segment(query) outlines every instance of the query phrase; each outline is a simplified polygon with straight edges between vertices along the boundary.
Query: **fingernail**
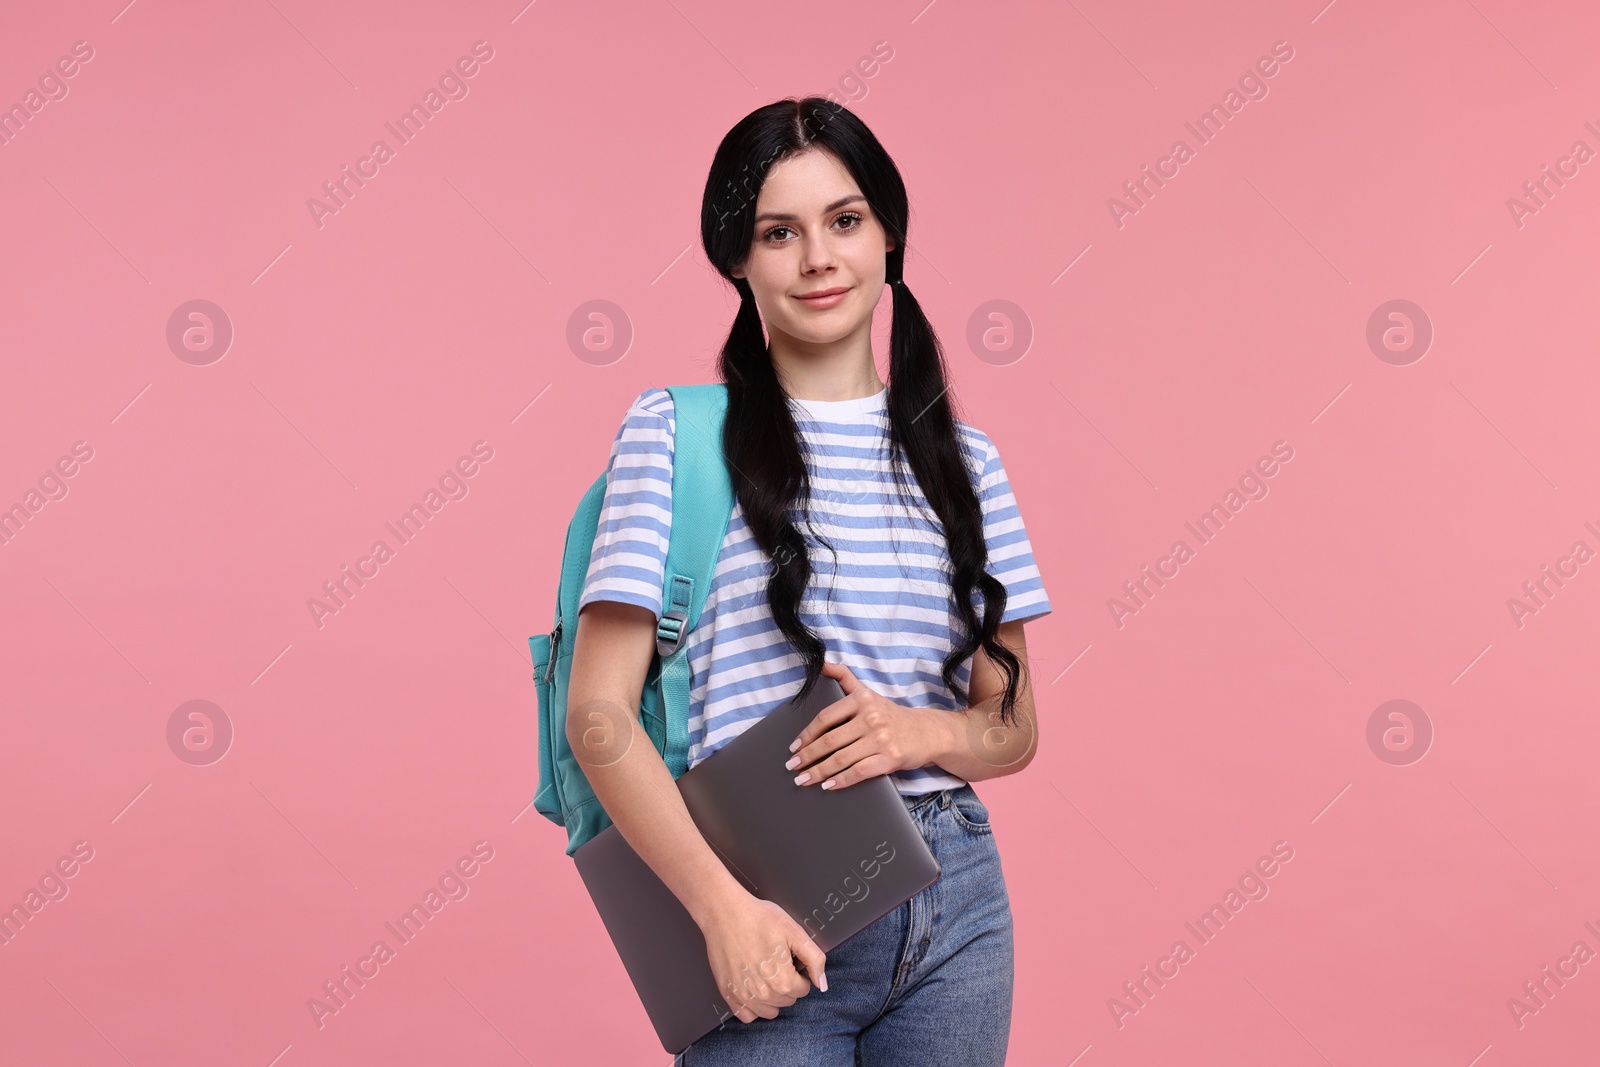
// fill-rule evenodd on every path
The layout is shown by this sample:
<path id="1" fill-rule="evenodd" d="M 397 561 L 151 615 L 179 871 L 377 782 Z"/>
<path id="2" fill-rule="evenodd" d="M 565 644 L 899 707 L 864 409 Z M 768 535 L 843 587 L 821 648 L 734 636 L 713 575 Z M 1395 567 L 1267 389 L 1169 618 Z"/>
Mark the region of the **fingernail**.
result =
<path id="1" fill-rule="evenodd" d="M 810 776 L 809 772 L 803 772 L 795 777 L 794 781 L 796 785 L 804 785 L 809 780 Z"/>
<path id="2" fill-rule="evenodd" d="M 836 779 L 829 779 L 821 784 L 820 788 L 825 789 L 823 790 L 830 789 L 834 786 Z"/>
<path id="3" fill-rule="evenodd" d="M 796 768 L 800 762 L 798 757 L 796 756 L 787 761 L 785 765 L 786 769 L 792 770 Z"/>
<path id="4" fill-rule="evenodd" d="M 801 744 L 800 738 L 796 737 L 789 747 L 789 751 L 793 752 L 797 751 Z"/>
<path id="5" fill-rule="evenodd" d="M 828 988 L 825 973 L 819 974 L 818 981 L 818 987 L 822 992 L 826 992 Z"/>

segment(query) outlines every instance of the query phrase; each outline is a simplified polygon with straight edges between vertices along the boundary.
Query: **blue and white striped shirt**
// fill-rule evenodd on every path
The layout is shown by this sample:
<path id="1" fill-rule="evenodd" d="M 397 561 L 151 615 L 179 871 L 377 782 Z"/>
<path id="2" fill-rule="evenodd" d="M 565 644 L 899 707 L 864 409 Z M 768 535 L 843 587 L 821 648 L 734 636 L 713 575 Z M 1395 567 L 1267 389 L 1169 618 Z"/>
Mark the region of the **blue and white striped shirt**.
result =
<path id="1" fill-rule="evenodd" d="M 897 484 L 888 460 L 886 389 L 868 397 L 841 401 L 791 400 L 811 483 L 809 529 L 798 503 L 789 513 L 807 544 L 813 571 L 798 613 L 825 644 L 828 662 L 843 662 L 862 683 L 905 707 L 959 709 L 959 702 L 941 678 L 941 665 L 961 632 L 950 587 L 949 560 L 940 522 L 907 466 L 901 465 L 905 486 Z M 686 640 L 691 678 L 688 767 L 692 767 L 799 692 L 805 667 L 774 622 L 765 593 L 771 558 L 757 545 L 736 499 L 700 620 Z M 631 405 L 611 447 L 606 492 L 579 607 L 598 599 L 642 605 L 661 617 L 670 524 L 675 423 L 672 396 L 662 388 L 648 388 Z M 998 450 L 984 432 L 957 420 L 958 435 L 981 501 L 991 574 L 1004 583 L 1009 599 L 1001 622 L 1039 618 L 1052 610 Z M 931 764 L 892 774 L 900 793 L 913 795 L 959 786 L 965 781 Z M 963 687 L 970 683 L 970 657 L 956 674 Z M 974 604 L 981 618 L 984 602 L 975 591 Z M 817 534 L 838 552 L 837 562 Z"/>

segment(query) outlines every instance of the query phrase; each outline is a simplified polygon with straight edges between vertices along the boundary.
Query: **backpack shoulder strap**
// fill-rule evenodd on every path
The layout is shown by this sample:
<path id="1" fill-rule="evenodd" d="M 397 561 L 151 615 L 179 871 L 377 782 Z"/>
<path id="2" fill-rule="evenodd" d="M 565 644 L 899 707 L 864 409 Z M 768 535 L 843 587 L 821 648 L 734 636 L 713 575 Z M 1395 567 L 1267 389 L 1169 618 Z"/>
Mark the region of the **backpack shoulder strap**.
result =
<path id="1" fill-rule="evenodd" d="M 675 779 L 687 769 L 690 675 L 686 637 L 698 622 L 712 583 L 715 566 L 732 512 L 734 494 L 722 446 L 722 433 L 727 401 L 726 385 L 720 383 L 667 387 L 674 401 L 673 507 L 665 574 L 662 615 L 657 632 L 661 692 L 667 713 L 666 745 L 662 756 Z"/>

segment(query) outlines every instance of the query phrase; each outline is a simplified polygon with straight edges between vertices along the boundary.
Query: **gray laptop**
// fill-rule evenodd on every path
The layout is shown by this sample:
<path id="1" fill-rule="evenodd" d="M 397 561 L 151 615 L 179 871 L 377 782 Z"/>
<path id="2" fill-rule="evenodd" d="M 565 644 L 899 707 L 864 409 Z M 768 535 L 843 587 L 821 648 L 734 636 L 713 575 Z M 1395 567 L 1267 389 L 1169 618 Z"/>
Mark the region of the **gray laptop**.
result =
<path id="1" fill-rule="evenodd" d="M 795 771 L 785 770 L 791 742 L 818 712 L 844 696 L 836 680 L 822 676 L 804 702 L 791 701 L 763 718 L 676 780 L 686 806 L 708 843 L 747 890 L 782 907 L 825 953 L 936 881 L 940 868 L 889 776 L 883 774 L 836 791 L 794 784 Z M 613 823 L 574 852 L 573 859 L 665 1050 L 674 1055 L 727 1020 L 740 1026 L 714 980 L 701 931 L 682 904 L 630 846 Z"/>

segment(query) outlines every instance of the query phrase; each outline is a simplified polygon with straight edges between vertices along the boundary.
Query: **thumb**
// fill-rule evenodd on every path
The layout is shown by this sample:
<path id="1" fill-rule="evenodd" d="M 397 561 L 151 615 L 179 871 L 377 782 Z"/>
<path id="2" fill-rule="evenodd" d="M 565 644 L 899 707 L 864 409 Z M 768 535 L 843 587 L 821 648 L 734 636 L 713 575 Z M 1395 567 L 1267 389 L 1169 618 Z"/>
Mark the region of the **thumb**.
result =
<path id="1" fill-rule="evenodd" d="M 795 955 L 799 957 L 804 966 L 810 981 L 824 992 L 828 991 L 825 973 L 826 954 L 802 931 L 798 931 L 792 944 L 792 949 Z"/>
<path id="2" fill-rule="evenodd" d="M 838 681 L 844 693 L 849 696 L 860 684 L 848 667 L 842 663 L 836 663 L 829 661 L 824 664 L 821 674 Z"/>

